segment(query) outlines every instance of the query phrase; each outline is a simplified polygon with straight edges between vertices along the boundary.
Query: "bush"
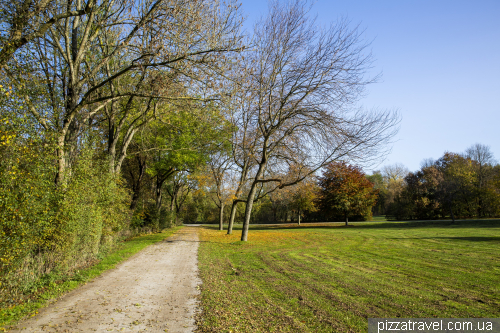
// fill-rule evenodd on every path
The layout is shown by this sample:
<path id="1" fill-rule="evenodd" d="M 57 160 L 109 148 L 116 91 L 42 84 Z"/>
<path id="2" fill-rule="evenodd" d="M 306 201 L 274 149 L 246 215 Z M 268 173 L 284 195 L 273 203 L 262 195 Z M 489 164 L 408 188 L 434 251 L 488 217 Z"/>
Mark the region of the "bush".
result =
<path id="1" fill-rule="evenodd" d="M 54 185 L 54 164 L 55 156 L 53 147 L 48 138 L 38 138 L 22 126 L 16 126 L 16 122 L 4 120 L 0 127 L 0 137 L 9 136 L 10 140 L 3 140 L 0 144 L 0 242 L 0 300 L 22 298 L 23 294 L 33 292 L 33 287 L 42 284 L 52 272 L 70 272 L 95 260 L 99 254 L 111 248 L 126 228 L 129 217 L 128 203 L 129 195 L 119 181 L 107 172 L 107 164 L 105 160 L 94 155 L 92 147 L 81 149 L 79 156 L 67 178 L 67 183 L 58 187 Z"/>

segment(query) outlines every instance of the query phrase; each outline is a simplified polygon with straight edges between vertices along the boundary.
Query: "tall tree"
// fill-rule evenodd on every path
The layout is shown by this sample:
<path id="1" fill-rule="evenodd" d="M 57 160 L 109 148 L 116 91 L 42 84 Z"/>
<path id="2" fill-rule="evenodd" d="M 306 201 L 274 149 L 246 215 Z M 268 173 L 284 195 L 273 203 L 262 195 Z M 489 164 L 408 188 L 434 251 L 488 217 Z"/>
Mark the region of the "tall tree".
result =
<path id="1" fill-rule="evenodd" d="M 209 157 L 208 162 L 208 166 L 210 171 L 210 175 L 212 179 L 215 186 L 214 191 L 215 196 L 214 201 L 219 210 L 219 230 L 223 230 L 223 221 L 224 209 L 225 205 L 230 199 L 230 192 L 228 188 L 228 170 L 231 166 L 232 157 L 226 153 L 228 151 L 220 150 L 222 151 L 215 152 Z"/>
<path id="2" fill-rule="evenodd" d="M 349 28 L 347 21 L 341 21 L 327 29 L 317 28 L 313 19 L 308 18 L 309 2 L 298 0 L 285 2 L 271 1 L 269 15 L 255 26 L 254 47 L 247 55 L 243 73 L 245 78 L 247 103 L 242 103 L 237 113 L 246 115 L 250 122 L 248 139 L 253 149 L 247 151 L 255 166 L 251 171 L 242 235 L 241 240 L 246 241 L 254 199 L 262 183 L 270 183 L 276 189 L 294 185 L 329 162 L 343 158 L 366 161 L 380 155 L 395 132 L 398 116 L 391 112 L 372 112 L 351 109 L 365 86 L 374 81 L 363 76 L 372 63 L 358 30 Z M 287 175 L 290 168 L 297 170 L 295 179 L 266 178 L 266 170 L 271 164 L 273 169 L 269 174 Z"/>
<path id="3" fill-rule="evenodd" d="M 291 195 L 291 205 L 297 215 L 297 222 L 300 227 L 301 224 L 301 218 L 305 212 L 313 212 L 317 211 L 316 200 L 319 193 L 319 189 L 317 185 L 314 177 L 310 176 L 305 179 L 297 184 L 290 187 Z"/>
<path id="4" fill-rule="evenodd" d="M 382 168 L 381 173 L 383 177 L 384 183 L 386 189 L 385 194 L 386 192 L 385 201 L 386 207 L 390 208 L 391 205 L 401 193 L 404 188 L 404 183 L 405 177 L 409 174 L 409 170 L 402 163 L 396 163 L 391 165 L 387 165 Z"/>
<path id="5" fill-rule="evenodd" d="M 227 123 L 217 109 L 209 105 L 195 103 L 190 107 L 175 109 L 159 118 L 157 122 L 151 124 L 148 128 L 141 132 L 137 140 L 141 147 L 139 152 L 148 152 L 150 159 L 147 171 L 155 180 L 155 196 L 157 215 L 161 211 L 164 186 L 168 179 L 176 173 L 182 171 L 194 170 L 207 161 L 210 154 L 226 139 Z"/>
<path id="6" fill-rule="evenodd" d="M 447 209 L 453 221 L 455 220 L 455 215 L 462 216 L 473 216 L 475 209 L 475 201 L 473 198 L 473 186 L 475 175 L 472 165 L 472 161 L 468 158 L 456 153 L 446 152 L 442 157 L 435 162 L 436 166 L 443 176 L 443 180 L 439 185 L 439 194 L 441 198 L 443 209 Z"/>
<path id="7" fill-rule="evenodd" d="M 343 217 L 345 221 L 345 225 L 348 225 L 349 217 L 356 215 L 365 217 L 371 217 L 371 208 L 375 205 L 378 191 L 374 188 L 374 184 L 369 181 L 359 167 L 349 165 L 344 162 L 332 162 L 326 166 L 324 171 L 321 177 L 319 177 L 320 196 L 319 200 L 321 209 L 331 218 Z"/>
<path id="8" fill-rule="evenodd" d="M 367 179 L 374 184 L 374 188 L 378 190 L 378 196 L 376 205 L 373 208 L 373 215 L 386 215 L 387 207 L 386 203 L 388 194 L 388 190 L 385 182 L 381 172 L 377 170 L 372 173 L 372 175 L 367 175 Z"/>
<path id="9" fill-rule="evenodd" d="M 87 8 L 87 4 L 82 1 L 59 1 L 48 9 L 49 15 L 56 14 L 63 8 L 69 11 L 85 11 L 85 15 L 64 17 L 51 25 L 45 35 L 33 41 L 33 46 L 24 50 L 34 67 L 34 75 L 30 76 L 23 71 L 18 71 L 15 66 L 7 71 L 10 83 L 16 86 L 18 91 L 24 95 L 27 107 L 45 130 L 56 136 L 58 154 L 56 183 L 61 183 L 78 144 L 78 138 L 83 127 L 95 125 L 94 120 L 99 115 L 105 114 L 108 122 L 108 151 L 112 160 L 116 159 L 113 170 L 118 171 L 134 134 L 154 117 L 154 112 L 165 102 L 196 99 L 201 100 L 213 99 L 217 93 L 213 78 L 222 72 L 226 64 L 222 58 L 225 54 L 240 50 L 239 33 L 240 19 L 234 3 L 223 3 L 218 0 L 203 1 L 195 0 L 176 1 L 170 0 L 149 0 L 145 1 L 123 0 L 102 0 Z M 44 86 L 47 94 L 36 96 L 28 84 L 28 79 Z"/>
<path id="10" fill-rule="evenodd" d="M 476 176 L 476 180 L 475 184 L 476 188 L 477 206 L 477 213 L 478 217 L 482 217 L 487 209 L 485 206 L 485 198 L 488 192 L 487 184 L 492 178 L 494 174 L 493 169 L 495 162 L 493 154 L 488 146 L 477 143 L 467 149 L 464 155 L 473 161 L 473 167 L 475 170 Z"/>

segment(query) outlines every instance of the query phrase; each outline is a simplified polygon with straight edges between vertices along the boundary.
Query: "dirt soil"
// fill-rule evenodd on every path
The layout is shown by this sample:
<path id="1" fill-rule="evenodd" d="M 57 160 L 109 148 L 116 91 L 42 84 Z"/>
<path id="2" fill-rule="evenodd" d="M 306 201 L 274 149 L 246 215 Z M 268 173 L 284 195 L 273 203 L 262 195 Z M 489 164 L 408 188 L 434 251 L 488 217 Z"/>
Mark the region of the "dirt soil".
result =
<path id="1" fill-rule="evenodd" d="M 12 332 L 172 332 L 193 332 L 196 328 L 194 317 L 197 311 L 197 297 L 201 281 L 198 276 L 197 253 L 199 245 L 197 227 L 184 227 L 184 228 L 166 240 L 148 247 L 116 267 L 83 286 L 67 294 L 49 306 L 41 310 L 39 314 L 25 321 L 21 321 Z"/>

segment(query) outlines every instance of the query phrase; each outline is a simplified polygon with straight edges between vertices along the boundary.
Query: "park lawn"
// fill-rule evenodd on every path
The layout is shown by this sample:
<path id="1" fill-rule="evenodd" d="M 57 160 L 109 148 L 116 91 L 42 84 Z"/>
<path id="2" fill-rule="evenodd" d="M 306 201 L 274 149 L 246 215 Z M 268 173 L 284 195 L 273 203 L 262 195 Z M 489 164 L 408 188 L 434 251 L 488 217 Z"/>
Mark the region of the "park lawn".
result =
<path id="1" fill-rule="evenodd" d="M 201 243 L 199 253 L 200 274 L 203 282 L 201 299 L 202 313 L 198 318 L 199 332 L 367 332 L 367 318 L 421 318 L 436 317 L 455 318 L 478 317 L 500 317 L 500 220 L 462 221 L 453 224 L 443 221 L 424 222 L 356 223 L 346 228 L 339 223 L 272 226 L 251 226 L 248 243 L 241 242 L 239 229 L 229 236 L 213 227 L 204 227 L 201 231 Z"/>

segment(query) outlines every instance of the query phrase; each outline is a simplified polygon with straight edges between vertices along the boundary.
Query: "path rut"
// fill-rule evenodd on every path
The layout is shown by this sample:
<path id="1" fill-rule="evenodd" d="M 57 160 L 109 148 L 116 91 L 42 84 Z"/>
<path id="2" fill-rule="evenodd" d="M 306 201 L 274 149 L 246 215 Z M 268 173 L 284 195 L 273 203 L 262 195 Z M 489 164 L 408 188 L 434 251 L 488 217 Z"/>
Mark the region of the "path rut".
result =
<path id="1" fill-rule="evenodd" d="M 197 254 L 199 244 L 197 227 L 185 227 L 167 239 L 148 247 L 116 267 L 83 286 L 67 294 L 49 306 L 41 310 L 38 315 L 18 324 L 13 332 L 160 332 L 193 332 L 196 328 L 194 319 L 197 309 L 197 297 L 201 281 L 198 277 Z"/>

